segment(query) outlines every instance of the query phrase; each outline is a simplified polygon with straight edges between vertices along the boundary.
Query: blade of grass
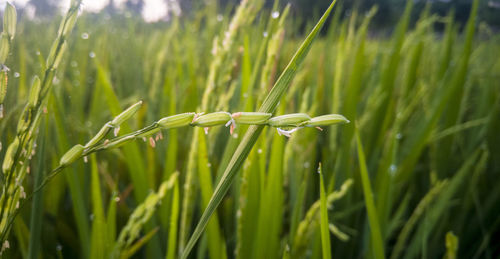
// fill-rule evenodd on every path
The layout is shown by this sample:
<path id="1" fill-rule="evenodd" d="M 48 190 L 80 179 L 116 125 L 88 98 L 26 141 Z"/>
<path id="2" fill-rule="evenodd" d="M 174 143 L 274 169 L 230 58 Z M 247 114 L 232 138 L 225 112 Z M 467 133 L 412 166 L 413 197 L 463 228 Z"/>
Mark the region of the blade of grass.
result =
<path id="1" fill-rule="evenodd" d="M 167 254 L 166 259 L 176 259 L 177 237 L 178 228 L 179 208 L 179 185 L 178 178 L 176 178 L 173 189 L 172 202 L 170 213 L 170 223 L 168 237 Z M 178 174 L 177 172 L 174 174 Z"/>
<path id="2" fill-rule="evenodd" d="M 30 219 L 30 231 L 28 253 L 28 259 L 38 259 L 41 240 L 40 241 L 41 234 L 43 211 L 43 189 L 42 191 L 35 193 L 33 197 L 33 200 Z M 41 184 L 45 174 L 44 168 L 45 152 L 45 144 L 46 138 L 44 137 L 45 129 L 47 127 L 40 127 L 41 131 L 39 135 L 41 140 L 40 141 L 41 143 L 39 147 L 38 158 L 36 172 L 34 172 L 35 178 L 34 187 L 37 188 Z"/>
<path id="3" fill-rule="evenodd" d="M 322 259 L 332 259 L 331 252 L 330 236 L 328 218 L 327 203 L 323 177 L 321 166 L 321 163 L 318 168 L 318 172 L 320 180 L 320 230 L 321 234 L 322 252 Z"/>
<path id="4" fill-rule="evenodd" d="M 375 259 L 380 259 L 385 258 L 384 251 L 383 241 L 381 232 L 379 224 L 378 216 L 373 197 L 373 194 L 366 163 L 365 155 L 357 127 L 355 127 L 355 135 L 357 143 L 358 158 L 360 170 L 360 175 L 362 183 L 363 188 L 363 192 L 365 203 L 368 215 L 368 219 L 370 227 L 371 241 L 373 251 Z"/>
<path id="5" fill-rule="evenodd" d="M 126 148 L 122 149 L 124 154 L 126 163 L 129 171 L 130 176 L 134 185 L 134 195 L 137 201 L 143 201 L 148 194 L 148 191 L 151 186 L 146 174 L 143 173 L 147 171 L 145 165 L 145 164 L 137 143 L 129 143 Z M 113 88 L 110 76 L 103 65 L 95 58 L 95 64 L 97 68 L 97 77 L 96 84 L 101 86 L 109 109 L 114 116 L 118 115 L 123 111 L 117 96 Z M 147 247 L 148 254 L 153 257 L 159 257 L 161 253 L 159 237 L 153 236 Z M 121 125 L 122 130 L 129 132 L 130 128 L 127 122 Z M 152 230 L 154 223 L 148 222 L 145 227 L 148 232 Z M 154 216 L 151 222 L 156 222 Z"/>
<path id="6" fill-rule="evenodd" d="M 234 177 L 251 150 L 263 128 L 262 126 L 251 126 L 248 130 L 232 158 L 215 190 L 213 195 L 191 237 L 182 253 L 181 258 L 186 259 L 204 230 L 210 218 L 222 200 L 224 196 L 229 189 Z M 325 22 L 337 0 L 334 0 L 316 25 L 300 47 L 292 59 L 279 78 L 259 110 L 259 112 L 273 112 L 282 96 L 284 95 L 289 85 L 297 71 L 299 65 L 301 64 L 309 50 L 314 39 Z"/>
<path id="7" fill-rule="evenodd" d="M 274 135 L 272 141 L 271 147 L 272 147 L 269 165 L 266 177 L 261 185 L 260 207 L 258 211 L 259 218 L 256 238 L 254 242 L 254 249 L 253 258 L 280 258 L 279 252 L 281 227 L 283 219 L 283 205 L 284 201 L 283 186 L 283 168 L 284 138 L 278 135 Z"/>
<path id="8" fill-rule="evenodd" d="M 356 47 L 351 53 L 354 54 L 354 63 L 353 61 L 351 71 L 345 91 L 345 100 L 343 100 L 342 113 L 352 121 L 356 121 L 357 105 L 360 101 L 361 95 L 360 93 L 363 82 L 363 76 L 366 70 L 365 41 L 368 25 L 371 19 L 377 10 L 373 8 L 363 21 L 356 40 L 358 43 Z M 354 124 L 350 124 L 342 128 L 342 137 L 340 140 L 340 146 L 337 155 L 335 174 L 335 180 L 342 182 L 349 177 L 346 173 L 350 171 L 349 167 L 350 163 L 349 162 L 352 144 L 352 140 L 354 133 Z M 334 188 L 334 178 L 332 178 L 327 189 L 330 193 Z M 336 63 L 338 73 L 342 73 L 343 66 Z M 335 85 L 336 88 L 341 87 L 336 84 L 340 84 L 340 79 L 335 79 L 338 81 Z M 344 54 L 339 53 L 340 58 L 342 58 Z M 334 90 L 337 91 L 336 95 L 338 95 L 339 88 Z M 351 43 L 346 40 L 347 44 Z M 341 75 L 337 75 L 337 77 L 341 77 Z M 339 105 L 337 104 L 337 110 Z M 335 98 L 340 99 L 340 97 Z"/>
<path id="9" fill-rule="evenodd" d="M 257 225 L 258 221 L 260 197 L 260 168 L 259 161 L 261 158 L 258 150 L 254 149 L 250 154 L 243 167 L 240 186 L 239 201 L 239 206 L 236 213 L 240 215 L 237 219 L 237 237 L 236 258 L 241 259 L 247 259 L 251 258 L 256 234 Z"/>
<path id="10" fill-rule="evenodd" d="M 82 246 L 82 250 L 85 255 L 88 256 L 90 245 L 90 238 L 88 216 L 89 215 L 85 200 L 79 175 L 81 167 L 75 165 L 70 168 L 65 169 L 68 171 L 64 174 L 71 194 L 72 205 L 74 208 L 74 215 L 80 240 L 79 241 Z M 64 119 L 62 113 L 64 109 L 62 104 L 56 100 L 49 103 L 53 104 L 50 106 L 53 111 L 54 119 L 56 126 L 56 130 L 58 137 L 58 147 L 61 152 L 68 150 L 71 146 L 64 124 Z"/>
<path id="11" fill-rule="evenodd" d="M 106 218 L 107 232 L 107 238 L 106 243 L 107 241 L 106 250 L 106 254 L 110 254 L 115 244 L 116 236 L 116 224 L 117 204 L 119 200 L 119 199 L 115 189 L 115 194 L 111 196 L 110 200 L 108 202 L 108 206 Z"/>
<path id="12" fill-rule="evenodd" d="M 206 139 L 206 135 L 202 133 L 199 133 L 198 154 L 198 169 L 201 193 L 202 203 L 204 208 L 209 202 L 211 196 L 213 192 L 212 181 L 210 170 L 208 166 L 209 163 L 208 156 Z M 219 218 L 217 213 L 215 212 L 213 216 L 210 220 L 207 227 L 208 249 L 210 258 L 216 258 L 223 259 L 227 258 L 225 248 L 225 243 L 220 230 L 219 223 Z M 200 128 L 195 130 L 203 131 L 204 130 Z"/>
<path id="13" fill-rule="evenodd" d="M 91 184 L 92 206 L 93 204 L 92 210 L 93 216 L 91 237 L 90 244 L 90 258 L 97 258 L 95 259 L 103 258 L 103 259 L 107 256 L 106 249 L 106 245 L 107 239 L 106 235 L 109 231 L 106 231 L 106 221 L 102 202 L 102 198 L 100 182 L 96 159 L 95 154 L 90 155 L 91 169 Z"/>

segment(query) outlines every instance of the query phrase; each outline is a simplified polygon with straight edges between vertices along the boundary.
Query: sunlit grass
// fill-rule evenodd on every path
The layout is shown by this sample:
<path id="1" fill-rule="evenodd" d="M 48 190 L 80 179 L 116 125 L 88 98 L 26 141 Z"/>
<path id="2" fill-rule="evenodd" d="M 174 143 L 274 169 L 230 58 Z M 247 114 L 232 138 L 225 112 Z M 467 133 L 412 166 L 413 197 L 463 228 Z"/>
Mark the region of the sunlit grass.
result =
<path id="1" fill-rule="evenodd" d="M 324 32 L 312 26 L 319 21 L 309 18 L 305 29 L 298 27 L 287 7 L 264 8 L 261 1 L 244 1 L 232 10 L 215 5 L 199 6 L 190 14 L 162 24 L 147 24 L 135 19 L 85 14 L 79 17 L 72 33 L 58 34 L 60 18 L 46 22 L 19 21 L 4 64 L 8 67 L 8 87 L 3 103 L 5 116 L 0 119 L 1 161 L 5 161 L 8 145 L 20 136 L 18 122 L 28 107 L 37 107 L 40 117 L 37 144 L 25 145 L 33 159 L 15 165 L 25 178 L 10 182 L 30 196 L 39 184 L 47 185 L 28 200 L 18 196 L 23 206 L 5 237 L 9 248 L 4 244 L 4 258 L 29 257 L 101 258 L 138 256 L 145 258 L 324 258 L 381 257 L 404 258 L 435 258 L 440 257 L 489 258 L 500 251 L 495 236 L 500 226 L 498 217 L 500 152 L 498 141 L 500 105 L 498 82 L 500 75 L 500 38 L 477 20 L 477 1 L 463 30 L 449 15 L 442 18 L 424 11 L 413 18 L 411 0 L 391 34 L 380 36 L 369 26 L 377 8 L 365 14 L 353 10 L 349 17 L 341 18 L 341 6 L 336 6 Z M 45 103 L 29 106 L 35 83 L 32 76 L 39 75 L 42 89 L 49 89 Z M 326 127 L 341 117 L 317 117 L 326 114 L 341 114 L 352 123 Z M 65 55 L 50 55 L 53 39 L 61 47 L 66 40 Z M 56 62 L 58 67 L 54 75 L 44 73 Z M 315 173 L 321 163 L 321 175 Z"/>

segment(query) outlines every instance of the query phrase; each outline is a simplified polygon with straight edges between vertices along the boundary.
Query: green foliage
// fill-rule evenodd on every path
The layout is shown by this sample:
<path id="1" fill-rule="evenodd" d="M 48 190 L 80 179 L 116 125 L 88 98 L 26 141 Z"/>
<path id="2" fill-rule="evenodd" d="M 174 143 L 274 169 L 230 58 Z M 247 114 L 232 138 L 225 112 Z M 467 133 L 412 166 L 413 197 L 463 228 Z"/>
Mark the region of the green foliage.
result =
<path id="1" fill-rule="evenodd" d="M 1 39 L 9 42 L 6 61 L 9 88 L 4 99 L 4 116 L 0 121 L 0 161 L 2 165 L 2 193 L 3 214 L 0 229 L 5 229 L 2 244 L 4 258 L 105 258 L 114 257 L 163 258 L 195 257 L 206 258 L 320 258 L 329 254 L 334 258 L 484 258 L 494 257 L 499 249 L 494 235 L 500 230 L 498 177 L 500 150 L 498 145 L 500 94 L 498 90 L 500 39 L 475 15 L 484 3 L 476 1 L 463 32 L 453 13 L 440 17 L 409 3 L 392 33 L 380 34 L 372 30 L 375 18 L 384 14 L 383 5 L 366 13 L 354 9 L 345 19 L 335 6 L 331 23 L 321 34 L 312 16 L 307 18 L 305 28 L 299 26 L 292 7 L 281 8 L 277 1 L 271 9 L 265 9 L 264 1 L 243 1 L 238 7 L 225 9 L 209 0 L 206 5 L 193 6 L 192 12 L 163 23 L 147 24 L 133 18 L 84 13 L 76 17 L 74 8 L 63 19 L 35 22 L 19 17 L 13 39 Z M 315 32 L 309 37 L 300 34 L 304 29 Z M 321 176 L 315 172 L 321 162 Z M 444 25 L 444 32 L 434 29 Z"/>

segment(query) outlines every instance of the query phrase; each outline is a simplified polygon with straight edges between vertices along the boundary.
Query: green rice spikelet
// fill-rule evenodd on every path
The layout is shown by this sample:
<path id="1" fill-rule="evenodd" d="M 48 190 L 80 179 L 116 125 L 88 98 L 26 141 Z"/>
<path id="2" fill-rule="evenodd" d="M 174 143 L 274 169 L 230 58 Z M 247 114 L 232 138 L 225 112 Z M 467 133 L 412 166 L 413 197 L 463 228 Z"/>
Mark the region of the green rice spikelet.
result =
<path id="1" fill-rule="evenodd" d="M 101 140 L 108 134 L 111 129 L 109 123 L 106 123 L 94 137 L 89 141 L 87 143 L 84 148 L 88 148 L 93 146 L 99 142 Z"/>
<path id="2" fill-rule="evenodd" d="M 181 114 L 175 115 L 167 117 L 161 119 L 157 122 L 160 127 L 164 129 L 175 128 L 186 126 L 187 126 L 192 122 L 195 115 L 195 113 L 183 113 Z"/>
<path id="3" fill-rule="evenodd" d="M 57 56 L 56 56 L 53 64 L 53 68 L 57 68 L 58 67 L 67 48 L 67 43 L 65 40 L 60 47 L 60 49 Z"/>
<path id="4" fill-rule="evenodd" d="M 301 126 L 304 122 L 308 121 L 311 119 L 307 114 L 301 113 L 293 113 L 295 114 L 290 114 L 274 117 L 270 119 L 269 118 L 268 124 L 273 127 L 297 127 Z"/>
<path id="5" fill-rule="evenodd" d="M 14 38 L 16 30 L 17 15 L 16 10 L 14 6 L 8 2 L 7 3 L 4 15 L 4 30 L 9 36 L 11 41 Z"/>
<path id="6" fill-rule="evenodd" d="M 270 119 L 272 115 L 271 113 L 253 112 L 236 112 L 238 113 L 233 113 L 232 116 L 236 123 L 240 124 L 257 125 L 266 124 L 269 119 Z"/>
<path id="7" fill-rule="evenodd" d="M 69 17 L 64 25 L 64 27 L 60 33 L 63 33 L 60 35 L 64 37 L 66 36 L 70 33 L 74 26 L 76 22 L 78 16 L 78 12 L 76 11 L 70 14 L 71 16 Z"/>
<path id="8" fill-rule="evenodd" d="M 337 114 L 327 114 L 329 115 L 324 115 L 312 118 L 308 122 L 303 124 L 303 126 L 311 127 L 315 127 L 326 126 L 343 123 L 347 123 L 351 122 L 344 117 L 344 116 Z"/>
<path id="9" fill-rule="evenodd" d="M 140 101 L 131 106 L 127 109 L 114 118 L 110 123 L 113 127 L 117 127 L 121 125 L 121 124 L 129 119 L 139 110 L 142 105 L 142 103 L 144 102 Z"/>
<path id="10" fill-rule="evenodd" d="M 29 95 L 28 104 L 29 102 L 29 107 L 34 108 L 38 102 L 39 95 L 41 87 L 40 80 L 38 76 L 35 76 L 33 80 Z"/>
<path id="11" fill-rule="evenodd" d="M 13 142 L 9 145 L 5 154 L 4 159 L 2 166 L 2 170 L 4 174 L 5 174 L 10 171 L 14 161 L 14 156 L 19 146 L 19 139 L 16 137 Z"/>
<path id="12" fill-rule="evenodd" d="M 1 32 L 0 47 L 0 63 L 3 64 L 7 58 L 9 53 L 9 49 L 10 45 L 9 40 L 9 36 L 4 31 L 2 34 Z"/>
<path id="13" fill-rule="evenodd" d="M 82 154 L 85 148 L 85 147 L 79 144 L 78 144 L 74 146 L 63 155 L 60 160 L 60 166 L 66 166 L 76 161 Z"/>
<path id="14" fill-rule="evenodd" d="M 7 92 L 8 77 L 7 72 L 5 69 L 0 69 L 0 104 L 3 103 L 4 100 Z"/>
<path id="15" fill-rule="evenodd" d="M 204 115 L 203 115 L 195 119 L 192 125 L 202 127 L 208 127 L 220 125 L 223 125 L 233 118 L 231 116 L 228 112 L 213 112 L 215 113 L 211 113 Z"/>

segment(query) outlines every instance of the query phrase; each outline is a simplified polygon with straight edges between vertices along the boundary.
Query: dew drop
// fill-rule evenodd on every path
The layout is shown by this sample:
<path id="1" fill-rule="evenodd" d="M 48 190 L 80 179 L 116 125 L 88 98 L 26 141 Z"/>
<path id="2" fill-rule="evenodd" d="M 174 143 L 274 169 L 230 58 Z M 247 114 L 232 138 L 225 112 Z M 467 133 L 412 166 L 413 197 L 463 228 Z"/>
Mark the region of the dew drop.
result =
<path id="1" fill-rule="evenodd" d="M 61 244 L 59 244 L 56 246 L 56 250 L 58 251 L 62 251 L 62 247 L 63 248 Z"/>
<path id="2" fill-rule="evenodd" d="M 15 79 L 16 78 L 20 77 L 20 73 L 19 72 L 15 72 L 14 75 Z"/>
<path id="3" fill-rule="evenodd" d="M 36 54 L 37 56 L 41 54 L 40 51 L 36 51 Z"/>
<path id="4" fill-rule="evenodd" d="M 222 22 L 223 20 L 223 15 L 222 14 L 218 14 L 217 16 L 217 20 L 218 22 Z"/>
<path id="5" fill-rule="evenodd" d="M 310 167 L 310 163 L 309 162 L 305 162 L 303 166 L 305 167 L 303 168 L 307 168 L 306 169 Z"/>
<path id="6" fill-rule="evenodd" d="M 268 33 L 269 32 L 265 31 L 263 33 L 264 38 L 267 38 L 268 37 Z"/>
<path id="7" fill-rule="evenodd" d="M 260 154 L 262 153 L 262 149 L 258 149 L 257 151 L 259 155 Z"/>
<path id="8" fill-rule="evenodd" d="M 401 133 L 397 133 L 396 138 L 397 139 L 399 140 L 402 139 L 402 134 Z"/>
<path id="9" fill-rule="evenodd" d="M 85 40 L 89 38 L 89 34 L 85 32 L 81 34 L 81 38 Z"/>
<path id="10" fill-rule="evenodd" d="M 95 53 L 93 51 L 89 53 L 89 57 L 91 58 L 95 58 Z"/>
<path id="11" fill-rule="evenodd" d="M 93 215 L 95 214 L 90 214 L 89 217 L 90 221 L 93 221 L 95 216 Z"/>
<path id="12" fill-rule="evenodd" d="M 119 201 L 120 203 L 120 196 L 119 198 L 118 196 L 114 198 L 114 201 L 118 203 Z"/>
<path id="13" fill-rule="evenodd" d="M 207 163 L 207 167 L 210 168 L 211 167 L 211 163 Z"/>
<path id="14" fill-rule="evenodd" d="M 271 15 L 273 19 L 277 19 L 279 17 L 280 13 L 277 11 L 273 11 Z"/>
<path id="15" fill-rule="evenodd" d="M 389 170 L 390 170 L 390 174 L 393 176 L 396 172 L 397 168 L 397 166 L 393 164 L 391 164 Z"/>

